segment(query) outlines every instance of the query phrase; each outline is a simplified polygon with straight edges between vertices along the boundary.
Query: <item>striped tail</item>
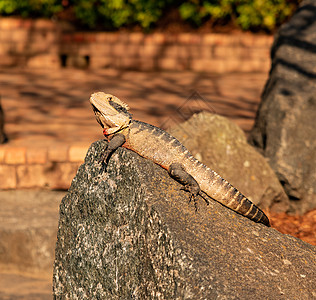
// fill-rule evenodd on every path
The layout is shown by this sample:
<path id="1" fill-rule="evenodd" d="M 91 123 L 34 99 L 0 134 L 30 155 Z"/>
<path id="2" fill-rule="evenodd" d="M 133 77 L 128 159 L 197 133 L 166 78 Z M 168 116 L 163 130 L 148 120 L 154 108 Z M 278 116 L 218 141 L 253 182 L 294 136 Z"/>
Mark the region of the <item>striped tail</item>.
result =
<path id="1" fill-rule="evenodd" d="M 244 216 L 258 223 L 261 223 L 269 227 L 270 227 L 270 223 L 268 218 L 262 210 L 254 204 L 247 198 L 235 188 L 229 184 L 231 187 L 231 193 L 230 191 L 231 196 L 228 200 L 228 204 L 222 203 L 226 206 Z"/>
<path id="2" fill-rule="evenodd" d="M 269 220 L 262 210 L 255 205 L 227 181 L 214 171 L 201 163 L 192 158 L 191 160 L 196 166 L 200 166 L 198 172 L 194 172 L 194 168 L 191 168 L 191 174 L 198 182 L 202 191 L 206 193 L 208 196 L 227 207 L 257 223 L 262 223 L 267 226 L 271 226 Z"/>
<path id="3" fill-rule="evenodd" d="M 223 196 L 221 197 L 217 197 L 214 195 L 215 200 L 221 203 L 225 206 L 246 217 L 257 223 L 261 223 L 269 227 L 270 227 L 270 223 L 268 218 L 262 210 L 254 204 L 240 192 L 227 181 L 220 176 L 216 172 L 212 171 L 214 180 L 215 180 L 214 185 L 218 187 L 217 191 Z"/>

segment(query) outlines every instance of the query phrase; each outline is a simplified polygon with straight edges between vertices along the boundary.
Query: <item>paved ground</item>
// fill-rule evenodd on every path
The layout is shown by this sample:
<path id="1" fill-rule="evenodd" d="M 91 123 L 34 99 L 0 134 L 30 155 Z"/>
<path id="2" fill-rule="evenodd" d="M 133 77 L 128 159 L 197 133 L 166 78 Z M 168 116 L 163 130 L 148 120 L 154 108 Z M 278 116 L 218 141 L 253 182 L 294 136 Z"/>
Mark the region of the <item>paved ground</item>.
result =
<path id="1" fill-rule="evenodd" d="M 255 74 L 239 73 L 217 75 L 213 74 L 186 72 L 153 72 L 145 73 L 129 71 L 103 70 L 93 71 L 73 70 L 69 69 L 53 70 L 0 69 L 0 92 L 2 99 L 2 103 L 6 116 L 6 130 L 12 146 L 37 146 L 41 147 L 51 145 L 58 147 L 65 144 L 69 145 L 80 143 L 88 144 L 102 137 L 102 130 L 96 122 L 88 101 L 90 94 L 95 91 L 104 91 L 111 93 L 128 102 L 135 118 L 163 127 L 168 127 L 189 117 L 192 112 L 204 109 L 229 117 L 246 131 L 250 129 L 253 123 L 261 92 L 268 74 L 259 73 Z M 11 192 L 0 192 L 0 205 L 3 211 L 0 215 L 2 227 L 29 227 L 29 223 L 24 219 L 27 214 L 31 220 L 34 228 L 38 228 L 36 220 L 31 219 L 39 215 L 44 218 L 47 212 L 51 210 L 52 222 L 57 224 L 57 206 L 62 196 L 59 194 L 43 193 L 39 195 L 37 191 L 13 191 Z M 52 269 L 48 268 L 41 272 L 25 272 L 13 267 L 6 270 L 2 265 L 0 273 L 0 299 L 50 299 Z M 49 205 L 41 205 L 43 210 L 41 214 L 36 213 L 37 205 L 30 207 L 39 199 L 44 201 L 55 198 L 53 208 Z M 16 210 L 7 204 L 14 201 Z"/>
<path id="2" fill-rule="evenodd" d="M 6 129 L 12 146 L 42 145 L 54 143 L 65 143 L 70 144 L 84 142 L 91 142 L 102 137 L 100 128 L 96 122 L 88 101 L 90 94 L 95 91 L 105 91 L 127 101 L 131 107 L 134 117 L 159 126 L 163 125 L 167 126 L 184 119 L 193 111 L 198 111 L 201 107 L 233 119 L 238 124 L 247 131 L 251 128 L 263 86 L 267 78 L 267 74 L 240 73 L 219 75 L 213 74 L 186 72 L 152 72 L 144 73 L 138 72 L 109 70 L 89 71 L 64 69 L 60 70 L 52 70 L 0 69 L 0 82 L 2 103 L 6 116 Z M 186 109 L 179 112 L 179 107 L 184 105 Z"/>

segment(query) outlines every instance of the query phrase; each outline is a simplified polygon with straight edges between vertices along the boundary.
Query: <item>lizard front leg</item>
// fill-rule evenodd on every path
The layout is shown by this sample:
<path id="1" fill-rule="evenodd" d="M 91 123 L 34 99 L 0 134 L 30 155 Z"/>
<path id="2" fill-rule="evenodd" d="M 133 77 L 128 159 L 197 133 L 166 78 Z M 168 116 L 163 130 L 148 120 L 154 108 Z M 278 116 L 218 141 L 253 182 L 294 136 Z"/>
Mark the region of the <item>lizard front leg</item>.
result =
<path id="1" fill-rule="evenodd" d="M 118 148 L 124 144 L 126 140 L 124 135 L 120 133 L 113 135 L 109 141 L 107 146 L 104 151 L 101 155 L 99 162 L 102 163 L 104 169 L 105 168 L 106 168 L 108 161 L 112 153 Z"/>
<path id="2" fill-rule="evenodd" d="M 199 185 L 195 179 L 187 172 L 186 171 L 182 165 L 178 163 L 172 163 L 169 168 L 168 171 L 171 177 L 178 181 L 180 183 L 184 185 L 182 189 L 189 192 L 190 194 L 190 201 L 193 200 L 194 202 L 195 209 L 197 210 L 197 204 L 196 199 L 197 195 L 199 195 L 201 191 Z"/>

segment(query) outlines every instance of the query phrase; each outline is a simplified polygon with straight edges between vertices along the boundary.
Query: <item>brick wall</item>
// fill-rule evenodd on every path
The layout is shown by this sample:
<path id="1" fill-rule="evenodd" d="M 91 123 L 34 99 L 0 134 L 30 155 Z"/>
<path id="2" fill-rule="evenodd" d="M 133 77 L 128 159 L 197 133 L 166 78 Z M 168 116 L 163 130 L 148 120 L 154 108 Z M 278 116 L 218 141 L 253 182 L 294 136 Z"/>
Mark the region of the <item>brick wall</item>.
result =
<path id="1" fill-rule="evenodd" d="M 66 67 L 113 68 L 143 70 L 187 70 L 217 72 L 232 72 L 237 71 L 248 72 L 253 71 L 268 72 L 270 65 L 270 48 L 273 40 L 273 36 L 255 35 L 244 33 L 230 35 L 220 34 L 201 34 L 191 33 L 171 34 L 155 33 L 151 34 L 133 33 L 99 33 L 77 32 L 57 23 L 46 20 L 24 20 L 13 18 L 0 18 L 0 66 L 12 66 L 19 65 L 33 67 L 49 67 L 53 68 Z"/>
<path id="2" fill-rule="evenodd" d="M 80 164 L 82 164 L 88 148 L 88 145 L 58 146 L 55 145 L 50 148 L 15 147 L 7 145 L 3 145 L 0 149 L 0 189 L 14 189 L 37 188 L 45 188 L 59 190 L 66 190 L 70 187 L 71 182 L 75 175 Z"/>

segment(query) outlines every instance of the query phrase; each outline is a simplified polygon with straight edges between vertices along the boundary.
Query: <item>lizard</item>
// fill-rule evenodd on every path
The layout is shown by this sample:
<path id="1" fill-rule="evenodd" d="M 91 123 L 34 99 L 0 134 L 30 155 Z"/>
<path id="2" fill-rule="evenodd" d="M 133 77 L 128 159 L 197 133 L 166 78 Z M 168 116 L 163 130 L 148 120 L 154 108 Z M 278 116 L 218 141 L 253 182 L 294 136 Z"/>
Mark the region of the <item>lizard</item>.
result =
<path id="1" fill-rule="evenodd" d="M 205 195 L 238 213 L 250 219 L 255 222 L 270 226 L 269 219 L 262 210 L 253 203 L 226 180 L 213 170 L 202 163 L 198 160 L 174 137 L 165 131 L 159 128 L 147 123 L 133 119 L 127 104 L 115 96 L 101 92 L 91 94 L 90 100 L 96 119 L 103 129 L 103 133 L 108 141 L 107 147 L 102 154 L 100 161 L 106 165 L 112 153 L 118 148 L 122 146 L 135 152 L 141 156 L 152 161 L 168 171 L 169 175 L 183 185 L 182 189 L 190 193 L 190 201 L 193 199 L 196 206 L 196 197 L 199 195 L 208 203 Z"/>

